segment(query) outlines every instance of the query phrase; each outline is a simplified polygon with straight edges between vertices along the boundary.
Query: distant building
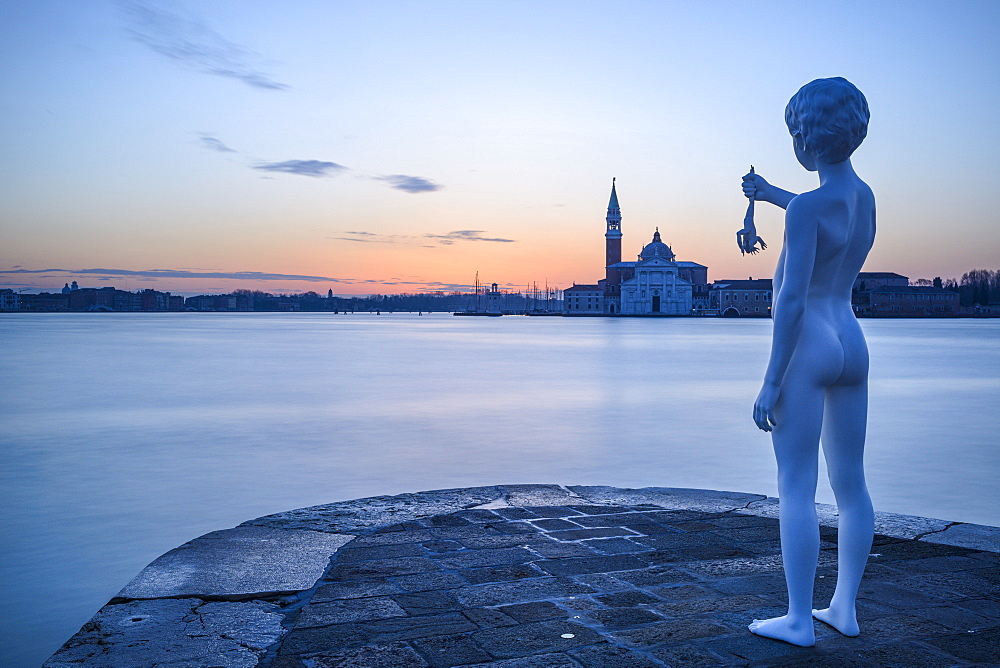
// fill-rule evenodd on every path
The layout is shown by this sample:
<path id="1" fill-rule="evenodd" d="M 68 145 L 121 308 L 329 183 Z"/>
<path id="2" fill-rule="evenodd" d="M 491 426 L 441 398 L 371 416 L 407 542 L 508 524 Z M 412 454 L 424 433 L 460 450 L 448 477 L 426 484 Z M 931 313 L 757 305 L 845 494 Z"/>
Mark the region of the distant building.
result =
<path id="1" fill-rule="evenodd" d="M 770 317 L 773 298 L 773 290 L 772 279 L 754 279 L 750 278 L 746 280 L 719 280 L 714 282 L 710 289 L 711 309 L 724 317 Z"/>
<path id="2" fill-rule="evenodd" d="M 852 300 L 855 312 L 858 316 L 879 317 L 954 317 L 959 315 L 959 294 L 942 288 L 927 286 L 903 286 L 894 285 L 878 287 L 854 293 Z"/>
<path id="3" fill-rule="evenodd" d="M 604 291 L 601 286 L 594 284 L 574 284 L 573 286 L 564 290 L 564 309 L 567 314 L 578 315 L 604 315 Z"/>
<path id="4" fill-rule="evenodd" d="M 651 241 L 643 247 L 636 261 L 621 261 L 621 214 L 614 179 L 606 219 L 605 248 L 605 278 L 594 284 L 575 285 L 564 291 L 565 315 L 644 315 L 649 316 L 686 315 L 708 308 L 707 267 L 694 262 L 677 261 L 671 247 L 662 241 L 657 227 Z"/>
<path id="5" fill-rule="evenodd" d="M 860 272 L 853 286 L 853 291 L 865 291 L 883 287 L 905 287 L 909 285 L 909 281 L 908 277 L 892 272 Z"/>
<path id="6" fill-rule="evenodd" d="M 20 295 L 12 289 L 0 289 L 0 311 L 20 311 Z"/>

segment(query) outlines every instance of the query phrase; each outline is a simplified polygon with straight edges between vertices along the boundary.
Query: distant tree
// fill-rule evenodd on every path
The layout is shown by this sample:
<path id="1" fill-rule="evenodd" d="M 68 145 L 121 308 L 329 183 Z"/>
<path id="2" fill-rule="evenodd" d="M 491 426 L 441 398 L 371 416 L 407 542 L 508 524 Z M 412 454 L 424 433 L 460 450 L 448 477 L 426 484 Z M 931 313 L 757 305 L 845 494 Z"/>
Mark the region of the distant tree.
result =
<path id="1" fill-rule="evenodd" d="M 930 279 L 922 278 L 918 278 L 920 279 L 911 280 L 909 285 L 918 286 L 930 286 L 934 284 Z"/>
<path id="2" fill-rule="evenodd" d="M 933 280 L 933 287 L 938 288 L 940 288 L 939 289 L 943 287 L 941 277 L 935 277 Z"/>
<path id="3" fill-rule="evenodd" d="M 1000 271 L 974 269 L 963 275 L 959 286 L 961 304 L 966 306 L 975 304 L 984 305 L 1000 301 Z"/>

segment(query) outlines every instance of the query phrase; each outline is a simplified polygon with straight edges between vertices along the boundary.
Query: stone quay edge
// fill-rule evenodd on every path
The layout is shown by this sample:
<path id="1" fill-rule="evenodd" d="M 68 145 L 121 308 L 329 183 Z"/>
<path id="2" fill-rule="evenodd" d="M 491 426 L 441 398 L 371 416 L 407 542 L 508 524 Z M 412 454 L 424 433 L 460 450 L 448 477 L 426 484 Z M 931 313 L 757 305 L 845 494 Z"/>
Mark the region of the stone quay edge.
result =
<path id="1" fill-rule="evenodd" d="M 289 668 L 293 666 L 415 667 L 500 666 L 505 668 L 700 665 L 776 665 L 805 658 L 800 649 L 738 631 L 743 623 L 724 609 L 747 610 L 764 605 L 766 595 L 780 597 L 780 554 L 775 554 L 778 500 L 759 494 L 698 489 L 537 484 L 512 484 L 418 492 L 343 501 L 267 515 L 190 540 L 151 562 L 44 664 L 45 668 L 77 666 L 204 666 Z M 1000 528 L 890 513 L 877 513 L 873 568 L 897 577 L 902 571 L 880 565 L 879 543 L 916 545 L 915 565 L 938 577 L 920 591 L 885 589 L 903 601 L 933 609 L 937 619 L 914 618 L 909 607 L 871 611 L 883 618 L 915 619 L 935 627 L 901 645 L 905 629 L 882 630 L 879 648 L 899 657 L 911 652 L 911 665 L 976 665 L 998 648 L 997 555 L 1000 551 Z M 955 607 L 945 594 L 982 585 L 992 577 L 993 587 L 981 604 Z M 829 650 L 851 652 L 852 665 L 879 665 L 873 649 L 867 654 L 821 635 Z M 835 506 L 816 504 L 826 550 L 837 523 Z M 950 633 L 968 625 L 973 651 L 957 650 Z M 826 551 L 820 558 L 820 572 L 836 563 Z M 775 589 L 758 589 L 765 577 Z"/>

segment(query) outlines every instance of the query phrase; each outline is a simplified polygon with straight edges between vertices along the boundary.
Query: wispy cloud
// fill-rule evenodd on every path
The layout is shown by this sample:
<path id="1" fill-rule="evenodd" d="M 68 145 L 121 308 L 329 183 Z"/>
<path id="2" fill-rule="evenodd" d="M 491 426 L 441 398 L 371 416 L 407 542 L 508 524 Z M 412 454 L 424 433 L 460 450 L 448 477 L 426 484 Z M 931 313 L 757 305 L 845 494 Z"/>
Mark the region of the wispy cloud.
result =
<path id="1" fill-rule="evenodd" d="M 453 244 L 459 241 L 479 241 L 492 242 L 511 243 L 516 240 L 501 238 L 489 238 L 481 236 L 484 232 L 480 230 L 460 230 L 449 232 L 446 234 L 425 234 L 424 237 L 435 239 L 440 243 L 448 245 Z"/>
<path id="2" fill-rule="evenodd" d="M 201 146 L 210 150 L 225 153 L 236 153 L 237 151 L 228 146 L 212 134 L 204 133 L 199 136 L 199 142 Z"/>
<path id="3" fill-rule="evenodd" d="M 413 237 L 405 235 L 382 235 L 365 231 L 345 231 L 344 234 L 351 236 L 335 237 L 329 237 L 335 240 L 343 240 L 362 243 L 404 243 Z"/>
<path id="4" fill-rule="evenodd" d="M 331 176 L 349 169 L 344 166 L 333 162 L 317 160 L 290 160 L 281 162 L 265 163 L 253 166 L 253 169 L 262 171 L 286 173 L 315 177 Z"/>
<path id="5" fill-rule="evenodd" d="M 399 174 L 377 177 L 373 177 L 379 180 L 384 181 L 390 184 L 390 187 L 410 193 L 432 192 L 440 190 L 445 186 L 443 186 L 423 177 L 404 175 Z"/>
<path id="6" fill-rule="evenodd" d="M 192 278 L 201 279 L 210 278 L 253 281 L 270 280 L 287 280 L 317 282 L 352 282 L 352 281 L 330 277 L 246 271 L 242 272 L 217 272 L 168 269 L 134 270 L 107 268 L 68 269 L 60 268 L 36 269 L 35 270 L 23 269 L 0 270 L 0 274 L 59 274 L 89 276 L 99 276 L 101 281 L 113 277 L 178 278 Z"/>
<path id="7" fill-rule="evenodd" d="M 262 59 L 260 55 L 228 40 L 208 27 L 201 19 L 171 3 L 148 0 L 117 0 L 128 19 L 130 32 L 135 39 L 158 53 L 196 71 L 236 79 L 255 88 L 274 90 L 283 90 L 289 87 L 273 79 L 262 71 L 258 64 Z"/>

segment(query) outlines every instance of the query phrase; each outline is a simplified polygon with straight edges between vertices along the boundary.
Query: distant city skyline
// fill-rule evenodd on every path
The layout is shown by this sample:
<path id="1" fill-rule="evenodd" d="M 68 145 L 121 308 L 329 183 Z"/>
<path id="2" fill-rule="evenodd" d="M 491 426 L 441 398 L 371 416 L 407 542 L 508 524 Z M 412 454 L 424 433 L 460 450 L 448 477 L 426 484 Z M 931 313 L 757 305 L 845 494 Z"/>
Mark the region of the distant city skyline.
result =
<path id="1" fill-rule="evenodd" d="M 376 2 L 353 5 L 303 0 L 285 6 L 259 1 L 121 0 L 16 0 L 0 6 L 0 74 L 8 102 L 1 114 L 4 159 L 0 174 L 0 287 L 55 292 L 68 282 L 133 290 L 150 288 L 188 295 L 243 289 L 344 295 L 467 289 L 475 277 L 517 290 L 535 282 L 561 287 L 592 281 L 604 255 L 602 234 L 611 178 L 616 177 L 622 208 L 623 258 L 636 256 L 656 226 L 679 258 L 708 265 L 710 280 L 772 276 L 780 248 L 781 211 L 758 206 L 758 229 L 770 246 L 763 254 L 741 257 L 734 239 L 745 209 L 739 183 L 751 163 L 771 182 L 798 192 L 815 187 L 815 178 L 796 165 L 783 121 L 783 106 L 800 85 L 820 76 L 845 76 L 866 93 L 873 113 L 869 137 L 854 157 L 855 168 L 873 186 L 879 206 L 879 234 L 865 270 L 897 272 L 912 278 L 958 278 L 971 269 L 996 269 L 1000 259 L 991 173 L 1000 135 L 994 112 L 1000 105 L 1000 4 L 994 2 L 768 3 L 748 11 L 746 4 L 633 2 L 616 6 L 564 1 L 540 3 Z"/>

